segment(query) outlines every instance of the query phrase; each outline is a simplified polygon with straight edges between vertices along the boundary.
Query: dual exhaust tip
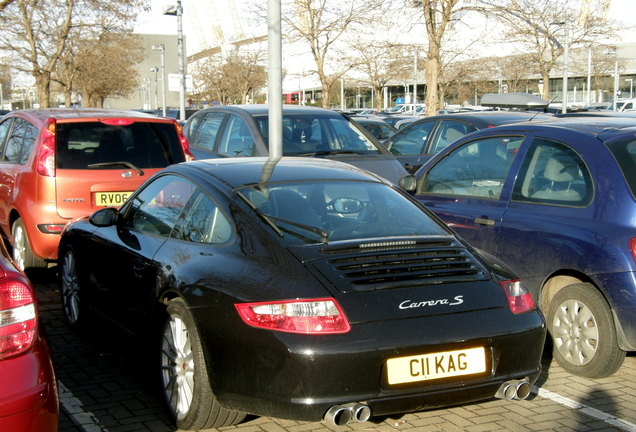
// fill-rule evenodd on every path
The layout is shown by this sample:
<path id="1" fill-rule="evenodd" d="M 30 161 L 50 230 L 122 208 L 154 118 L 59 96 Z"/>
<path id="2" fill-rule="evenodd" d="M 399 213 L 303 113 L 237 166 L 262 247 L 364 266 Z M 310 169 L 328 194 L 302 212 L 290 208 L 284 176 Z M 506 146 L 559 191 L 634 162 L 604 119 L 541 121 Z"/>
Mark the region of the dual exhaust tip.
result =
<path id="1" fill-rule="evenodd" d="M 509 400 L 523 400 L 527 399 L 531 392 L 531 387 L 530 383 L 526 380 L 511 380 L 503 383 L 498 390 L 494 397 Z"/>
<path id="2" fill-rule="evenodd" d="M 358 422 L 366 422 L 371 416 L 371 410 L 369 406 L 359 403 L 349 403 L 351 404 L 336 405 L 331 407 L 324 416 L 324 420 L 328 423 L 334 426 L 343 426 L 353 421 Z"/>
<path id="3" fill-rule="evenodd" d="M 328 409 L 324 417 L 324 421 L 334 426 L 344 426 L 351 422 L 364 422 L 368 421 L 372 414 L 369 406 L 361 403 L 348 403 L 350 404 L 335 405 Z M 511 380 L 504 382 L 496 392 L 495 397 L 508 400 L 524 400 L 528 398 L 531 392 L 532 387 L 528 380 Z"/>

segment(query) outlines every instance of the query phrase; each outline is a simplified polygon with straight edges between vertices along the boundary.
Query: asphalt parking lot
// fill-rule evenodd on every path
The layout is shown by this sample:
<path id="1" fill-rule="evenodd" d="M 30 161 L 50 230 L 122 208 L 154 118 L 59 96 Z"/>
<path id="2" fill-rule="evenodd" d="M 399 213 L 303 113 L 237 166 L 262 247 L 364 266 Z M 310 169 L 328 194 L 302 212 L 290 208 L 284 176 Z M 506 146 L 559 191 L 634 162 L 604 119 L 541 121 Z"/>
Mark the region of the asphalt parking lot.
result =
<path id="1" fill-rule="evenodd" d="M 636 431 L 636 356 L 630 354 L 618 373 L 608 378 L 594 380 L 570 375 L 553 362 L 547 355 L 544 359 L 544 370 L 530 399 L 525 401 L 492 400 L 440 410 L 419 412 L 338 427 L 330 427 L 321 422 L 309 423 L 267 418 L 252 417 L 240 425 L 217 429 L 221 431 L 250 432 L 358 431 L 575 431 Z M 33 279 L 40 302 L 40 315 L 51 348 L 59 382 L 61 412 L 59 426 L 59 432 L 130 432 L 134 431 L 171 432 L 178 431 L 171 423 L 154 380 L 152 358 L 140 344 L 135 344 L 105 328 L 97 328 L 83 334 L 72 333 L 65 325 L 61 309 L 59 293 L 54 276 L 54 268 L 47 274 Z"/>

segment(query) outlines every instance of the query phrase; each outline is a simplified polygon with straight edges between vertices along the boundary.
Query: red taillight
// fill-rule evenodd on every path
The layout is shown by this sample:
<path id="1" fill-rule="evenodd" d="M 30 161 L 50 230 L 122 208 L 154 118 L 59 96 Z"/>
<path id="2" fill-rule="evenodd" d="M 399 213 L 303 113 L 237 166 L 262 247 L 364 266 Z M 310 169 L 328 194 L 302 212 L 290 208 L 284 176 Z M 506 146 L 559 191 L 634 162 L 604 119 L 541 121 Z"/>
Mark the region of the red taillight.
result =
<path id="1" fill-rule="evenodd" d="M 7 279 L 0 281 L 0 358 L 6 357 L 19 354 L 27 350 L 31 345 L 35 336 L 36 322 L 36 316 L 35 299 L 31 287 L 20 280 L 7 278 Z"/>
<path id="2" fill-rule="evenodd" d="M 182 148 L 185 155 L 185 159 L 189 162 L 194 160 L 194 157 L 189 148 L 189 143 L 187 139 L 183 133 L 183 128 L 180 124 L 175 121 L 175 124 L 180 142 Z"/>
<path id="3" fill-rule="evenodd" d="M 247 303 L 235 305 L 241 317 L 247 324 L 256 327 L 284 332 L 308 334 L 334 334 L 345 333 L 350 330 L 350 325 L 343 311 L 334 299 L 326 298 L 322 299 L 294 300 L 271 302 Z"/>
<path id="4" fill-rule="evenodd" d="M 48 119 L 45 127 L 41 135 L 41 143 L 37 160 L 37 174 L 50 177 L 55 177 L 55 156 L 56 134 L 56 124 L 55 119 Z"/>
<path id="5" fill-rule="evenodd" d="M 629 241 L 629 247 L 633 257 L 636 262 L 636 236 Z"/>
<path id="6" fill-rule="evenodd" d="M 510 309 L 515 314 L 519 314 L 530 311 L 535 309 L 535 304 L 531 295 L 521 281 L 517 279 L 518 280 L 511 280 L 500 282 L 506 294 Z"/>

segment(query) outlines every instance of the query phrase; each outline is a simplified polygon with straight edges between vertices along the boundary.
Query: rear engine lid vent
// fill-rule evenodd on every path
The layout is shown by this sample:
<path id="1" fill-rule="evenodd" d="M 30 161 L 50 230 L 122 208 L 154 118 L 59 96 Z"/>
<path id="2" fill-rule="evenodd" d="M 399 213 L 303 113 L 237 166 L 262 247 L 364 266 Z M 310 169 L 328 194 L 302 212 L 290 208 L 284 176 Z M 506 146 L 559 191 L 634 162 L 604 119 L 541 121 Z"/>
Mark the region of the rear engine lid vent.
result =
<path id="1" fill-rule="evenodd" d="M 490 279 L 489 273 L 465 246 L 452 237 L 430 237 L 404 240 L 369 242 L 354 244 L 328 246 L 321 249 L 324 258 L 315 261 L 314 266 L 336 286 L 342 293 L 391 289 L 402 287 L 458 282 L 481 281 Z"/>

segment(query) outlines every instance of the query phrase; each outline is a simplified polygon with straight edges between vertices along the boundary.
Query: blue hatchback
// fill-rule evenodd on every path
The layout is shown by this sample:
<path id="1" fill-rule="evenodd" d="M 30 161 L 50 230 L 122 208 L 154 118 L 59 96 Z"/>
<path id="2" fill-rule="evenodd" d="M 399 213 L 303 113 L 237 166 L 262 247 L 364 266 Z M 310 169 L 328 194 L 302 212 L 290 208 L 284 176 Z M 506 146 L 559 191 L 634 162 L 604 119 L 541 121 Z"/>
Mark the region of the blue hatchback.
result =
<path id="1" fill-rule="evenodd" d="M 609 376 L 621 366 L 627 351 L 636 351 L 636 127 L 633 119 L 584 118 L 563 118 L 555 122 L 518 124 L 487 129 L 470 134 L 435 156 L 416 173 L 417 183 L 416 197 L 476 247 L 503 260 L 521 276 L 546 315 L 553 344 L 553 355 L 561 366 L 573 373 L 589 377 Z"/>

